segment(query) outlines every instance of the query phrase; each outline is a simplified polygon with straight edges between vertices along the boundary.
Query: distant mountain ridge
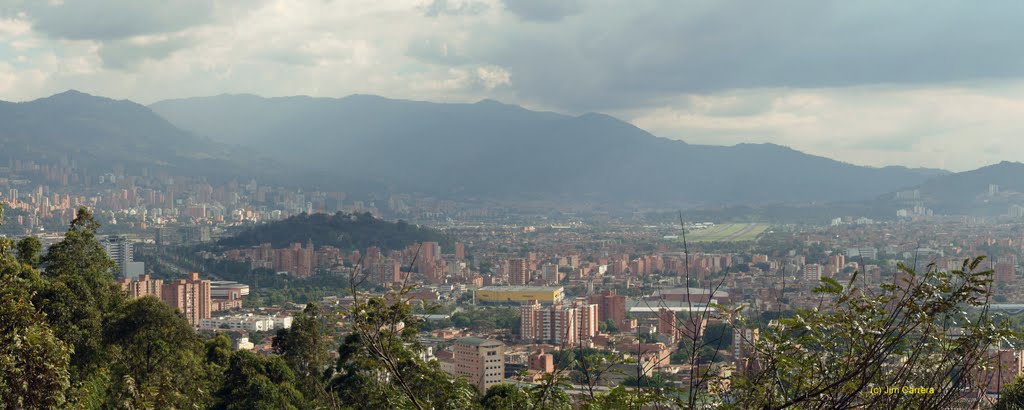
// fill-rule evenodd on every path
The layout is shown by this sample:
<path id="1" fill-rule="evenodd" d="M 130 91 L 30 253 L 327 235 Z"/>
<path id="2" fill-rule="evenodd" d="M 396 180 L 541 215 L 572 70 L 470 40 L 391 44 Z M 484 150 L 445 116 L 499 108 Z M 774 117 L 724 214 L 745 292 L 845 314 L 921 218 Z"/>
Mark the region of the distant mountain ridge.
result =
<path id="1" fill-rule="evenodd" d="M 250 95 L 222 95 L 157 102 L 149 107 L 179 127 L 224 143 L 245 144 L 287 162 L 306 164 L 338 176 L 362 176 L 392 190 L 429 192 L 444 195 L 507 198 L 525 196 L 567 200 L 578 198 L 627 202 L 646 202 L 697 205 L 738 203 L 811 202 L 864 199 L 922 183 L 940 171 L 899 167 L 872 168 L 853 165 L 803 153 L 773 144 L 742 144 L 730 147 L 698 145 L 661 138 L 605 114 L 566 115 L 531 111 L 518 106 L 486 100 L 471 104 L 435 103 L 389 99 L 377 96 L 357 95 L 340 98 L 287 97 L 267 98 Z"/>
<path id="2" fill-rule="evenodd" d="M 226 146 L 181 130 L 143 106 L 127 100 L 113 100 L 72 90 L 48 97 L 22 103 L 0 102 L 0 144 L 5 163 L 8 159 L 64 158 L 77 162 L 80 166 L 96 170 L 108 170 L 116 163 L 129 168 L 172 169 L 181 174 L 227 173 L 239 169 L 239 164 L 231 159 L 231 150 Z"/>
<path id="3" fill-rule="evenodd" d="M 906 194 L 900 197 L 895 192 L 884 195 L 879 201 L 907 206 L 919 204 L 941 214 L 992 216 L 1007 214 L 1011 205 L 1024 206 L 1024 163 L 1004 161 L 1003 162 L 964 172 L 933 177 L 916 186 L 901 190 Z M 916 199 L 912 194 L 916 190 Z"/>

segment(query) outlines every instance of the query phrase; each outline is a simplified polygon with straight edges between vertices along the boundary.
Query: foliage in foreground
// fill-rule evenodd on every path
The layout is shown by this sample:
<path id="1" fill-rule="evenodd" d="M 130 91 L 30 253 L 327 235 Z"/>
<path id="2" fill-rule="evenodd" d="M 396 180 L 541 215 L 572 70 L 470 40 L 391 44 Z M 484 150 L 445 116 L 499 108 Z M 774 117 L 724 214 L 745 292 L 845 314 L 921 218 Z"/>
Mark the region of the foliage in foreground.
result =
<path id="1" fill-rule="evenodd" d="M 991 349 L 1017 339 L 1008 322 L 988 311 L 992 272 L 977 270 L 983 258 L 964 261 L 960 270 L 941 271 L 931 266 L 923 273 L 901 266 L 892 284 L 883 284 L 880 292 L 858 287 L 855 274 L 846 286 L 826 278 L 816 292 L 822 296 L 822 308 L 798 312 L 794 317 L 780 320 L 764 333 L 756 345 L 757 364 L 751 375 L 733 380 L 736 406 L 774 409 L 791 408 L 908 408 L 939 409 L 980 404 L 993 367 Z M 885 394 L 891 386 L 925 389 L 921 394 Z"/>

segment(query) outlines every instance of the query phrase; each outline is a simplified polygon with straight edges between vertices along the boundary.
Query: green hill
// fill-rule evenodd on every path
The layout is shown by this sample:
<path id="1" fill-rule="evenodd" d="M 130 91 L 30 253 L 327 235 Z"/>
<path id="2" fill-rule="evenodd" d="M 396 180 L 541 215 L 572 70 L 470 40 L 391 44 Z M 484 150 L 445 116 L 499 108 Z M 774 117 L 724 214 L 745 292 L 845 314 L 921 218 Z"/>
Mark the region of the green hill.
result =
<path id="1" fill-rule="evenodd" d="M 245 248 L 270 242 L 275 248 L 285 247 L 296 242 L 305 244 L 309 239 L 317 246 L 327 245 L 346 250 L 358 249 L 363 250 L 371 246 L 377 246 L 384 250 L 398 250 L 419 242 L 428 241 L 437 241 L 445 252 L 450 252 L 454 246 L 454 239 L 436 230 L 411 224 L 404 221 L 391 222 L 375 218 L 368 213 L 350 214 L 339 212 L 333 215 L 320 213 L 312 214 L 302 214 L 282 220 L 251 228 L 231 237 L 224 238 L 215 243 L 218 248 L 226 249 Z"/>

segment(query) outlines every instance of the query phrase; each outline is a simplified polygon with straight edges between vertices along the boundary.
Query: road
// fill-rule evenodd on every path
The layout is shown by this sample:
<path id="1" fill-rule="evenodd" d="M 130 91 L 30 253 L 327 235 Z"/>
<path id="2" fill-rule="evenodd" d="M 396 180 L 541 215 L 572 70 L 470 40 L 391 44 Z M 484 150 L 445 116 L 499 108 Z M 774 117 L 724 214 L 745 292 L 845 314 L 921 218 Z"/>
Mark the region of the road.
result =
<path id="1" fill-rule="evenodd" d="M 187 268 L 182 265 L 176 261 L 162 254 L 157 254 L 157 259 L 159 263 L 168 266 L 182 274 L 184 276 L 190 273 L 195 271 L 195 270 Z M 199 272 L 204 279 L 208 278 L 214 280 L 223 280 L 222 278 L 214 274 L 207 272 Z"/>

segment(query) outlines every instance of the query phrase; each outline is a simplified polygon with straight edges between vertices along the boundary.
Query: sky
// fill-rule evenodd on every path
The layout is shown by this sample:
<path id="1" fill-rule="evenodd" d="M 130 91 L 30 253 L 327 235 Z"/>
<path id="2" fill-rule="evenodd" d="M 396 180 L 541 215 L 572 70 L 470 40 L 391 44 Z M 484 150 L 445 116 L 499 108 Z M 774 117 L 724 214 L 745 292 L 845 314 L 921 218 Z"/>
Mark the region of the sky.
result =
<path id="1" fill-rule="evenodd" d="M 0 100 L 27 101 L 70 89 L 147 104 L 163 99 L 247 92 L 265 96 L 306 95 L 336 97 L 357 93 L 442 102 L 472 102 L 488 98 L 536 109 L 575 114 L 603 111 L 660 136 L 698 144 L 774 143 L 851 163 L 874 166 L 901 165 L 962 171 L 1002 161 L 1024 161 L 1024 31 L 1024 2 L 1013 0 L 976 1 L 684 0 L 183 0 L 0 0 Z"/>

